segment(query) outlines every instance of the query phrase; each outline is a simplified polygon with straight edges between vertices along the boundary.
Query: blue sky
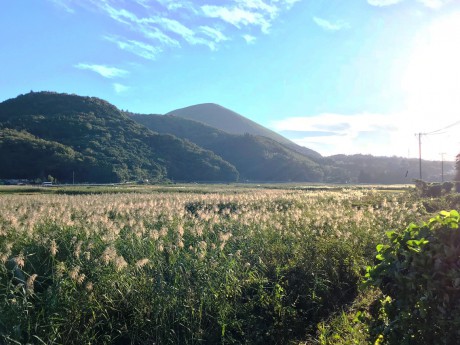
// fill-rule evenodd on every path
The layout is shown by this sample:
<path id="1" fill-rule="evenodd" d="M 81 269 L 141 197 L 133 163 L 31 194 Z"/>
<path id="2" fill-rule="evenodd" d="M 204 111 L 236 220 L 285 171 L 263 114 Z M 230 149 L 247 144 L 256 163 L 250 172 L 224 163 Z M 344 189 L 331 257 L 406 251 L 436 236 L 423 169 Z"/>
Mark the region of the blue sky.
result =
<path id="1" fill-rule="evenodd" d="M 460 29 L 460 1 L 456 0 L 105 0 L 14 0 L 0 3 L 0 67 L 0 101 L 28 92 L 46 90 L 100 97 L 123 109 L 143 113 L 165 113 L 174 109 L 204 102 L 218 103 L 325 155 L 340 153 L 368 153 L 379 155 L 418 156 L 418 143 L 415 133 L 443 130 L 423 137 L 423 158 L 439 159 L 441 151 L 451 161 L 460 150 L 460 138 L 454 135 L 460 128 Z"/>

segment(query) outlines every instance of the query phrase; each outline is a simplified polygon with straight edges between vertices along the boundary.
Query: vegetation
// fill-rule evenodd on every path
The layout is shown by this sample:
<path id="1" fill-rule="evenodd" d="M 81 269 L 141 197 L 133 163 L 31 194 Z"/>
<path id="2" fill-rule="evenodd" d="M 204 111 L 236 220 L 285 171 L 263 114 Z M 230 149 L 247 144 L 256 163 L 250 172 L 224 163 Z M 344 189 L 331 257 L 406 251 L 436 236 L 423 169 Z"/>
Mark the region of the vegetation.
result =
<path id="1" fill-rule="evenodd" d="M 180 138 L 189 140 L 200 146 L 212 151 L 236 167 L 240 174 L 240 180 L 245 181 L 309 181 L 339 183 L 383 183 L 387 184 L 404 183 L 411 183 L 419 174 L 419 160 L 396 157 L 376 157 L 369 155 L 339 155 L 323 158 L 303 155 L 286 145 L 265 137 L 247 134 L 243 135 L 230 134 L 226 132 L 199 122 L 173 115 L 144 115 L 130 114 L 131 118 L 150 129 L 162 133 L 170 133 Z M 441 170 L 440 162 L 424 161 L 423 166 L 428 181 L 439 181 Z M 453 179 L 453 162 L 445 162 L 446 180 Z"/>
<path id="2" fill-rule="evenodd" d="M 225 344 L 294 343 L 315 336 L 318 326 L 348 307 L 356 298 L 364 267 L 373 261 L 375 244 L 382 242 L 386 229 L 402 228 L 407 223 L 419 220 L 425 211 L 422 203 L 410 200 L 404 192 L 361 190 L 316 191 L 245 188 L 206 193 L 152 193 L 151 187 L 139 186 L 135 193 L 84 195 L 35 194 L 31 195 L 7 194 L 1 196 L 0 213 L 0 343 L 95 344 L 155 343 L 164 344 Z M 146 193 L 137 193 L 145 187 Z"/>
<path id="3" fill-rule="evenodd" d="M 130 115 L 133 119 L 150 129 L 162 133 L 169 133 L 181 138 L 189 140 L 198 145 L 215 153 L 236 167 L 242 181 L 323 181 L 323 172 L 320 165 L 309 158 L 287 147 L 272 139 L 266 137 L 247 134 L 241 135 L 230 134 L 198 122 L 171 115 Z"/>
<path id="4" fill-rule="evenodd" d="M 378 301 L 370 322 L 370 334 L 381 344 L 458 344 L 460 324 L 460 273 L 458 265 L 458 259 L 460 255 L 459 213 L 454 210 L 450 212 L 443 211 L 428 222 L 420 225 L 412 224 L 399 234 L 393 231 L 386 234 L 391 242 L 387 245 L 381 244 L 377 246 L 377 265 L 368 268 L 367 283 L 379 287 L 384 295 Z"/>
<path id="5" fill-rule="evenodd" d="M 410 183 L 415 179 L 419 179 L 419 160 L 399 157 L 377 157 L 370 155 L 358 155 L 336 155 L 326 158 L 323 164 L 330 166 L 326 175 L 328 182 L 338 181 L 352 183 L 370 183 L 393 184 L 401 183 L 405 184 Z M 441 181 L 441 162 L 423 160 L 423 175 L 425 181 L 437 182 Z M 454 169 L 454 161 L 444 162 L 445 177 L 445 181 L 449 181 L 453 179 Z"/>
<path id="6" fill-rule="evenodd" d="M 0 103 L 0 127 L 2 131 L 0 138 L 0 153 L 5 159 L 0 172 L 0 178 L 46 178 L 49 174 L 61 181 L 72 181 L 74 175 L 78 182 L 113 182 L 144 179 L 159 181 L 167 179 L 183 181 L 236 181 L 239 174 L 234 167 L 211 152 L 170 135 L 159 135 L 134 122 L 112 105 L 100 99 L 47 92 L 26 94 Z"/>
<path id="7" fill-rule="evenodd" d="M 339 155 L 326 158 L 307 148 L 302 148 L 277 134 L 225 108 L 212 104 L 195 106 L 173 112 L 174 116 L 141 116 L 122 112 L 109 103 L 97 98 L 47 92 L 31 93 L 0 103 L 0 156 L 2 160 L 1 179 L 47 180 L 49 176 L 59 182 L 75 182 L 107 183 L 142 180 L 158 181 L 211 182 L 257 181 L 264 182 L 296 181 L 344 183 L 411 183 L 418 173 L 418 161 L 397 157 L 376 157 L 359 155 L 349 156 Z M 440 162 L 424 162 L 424 174 L 428 181 L 440 181 Z M 180 116 L 204 120 L 210 119 L 219 121 L 219 126 L 231 132 L 231 124 L 237 126 L 242 134 L 232 134 Z M 453 163 L 445 161 L 446 180 L 453 179 Z"/>
<path id="8" fill-rule="evenodd" d="M 259 124 L 254 122 L 243 116 L 219 105 L 210 103 L 204 103 L 172 111 L 166 114 L 199 122 L 228 133 L 239 135 L 249 134 L 257 136 L 261 136 L 269 138 L 311 159 L 318 159 L 322 156 L 317 152 L 308 148 L 300 146 L 279 134 L 264 127 Z"/>

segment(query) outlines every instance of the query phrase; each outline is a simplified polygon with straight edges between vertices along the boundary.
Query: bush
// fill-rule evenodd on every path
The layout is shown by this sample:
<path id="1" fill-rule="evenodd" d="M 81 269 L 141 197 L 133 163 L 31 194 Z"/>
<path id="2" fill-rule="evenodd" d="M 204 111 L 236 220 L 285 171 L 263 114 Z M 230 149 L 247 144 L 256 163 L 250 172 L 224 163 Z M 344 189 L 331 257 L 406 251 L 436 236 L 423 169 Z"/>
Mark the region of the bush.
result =
<path id="1" fill-rule="evenodd" d="M 377 264 L 373 267 L 368 267 L 366 284 L 377 286 L 381 289 L 384 297 L 377 301 L 369 326 L 370 333 L 377 344 L 458 344 L 460 333 L 460 250 L 459 213 L 454 210 L 450 212 L 442 211 L 440 214 L 419 226 L 414 224 L 409 225 L 401 235 L 391 231 L 387 234 L 390 240 L 390 245 L 377 245 L 378 256 L 376 256 Z"/>

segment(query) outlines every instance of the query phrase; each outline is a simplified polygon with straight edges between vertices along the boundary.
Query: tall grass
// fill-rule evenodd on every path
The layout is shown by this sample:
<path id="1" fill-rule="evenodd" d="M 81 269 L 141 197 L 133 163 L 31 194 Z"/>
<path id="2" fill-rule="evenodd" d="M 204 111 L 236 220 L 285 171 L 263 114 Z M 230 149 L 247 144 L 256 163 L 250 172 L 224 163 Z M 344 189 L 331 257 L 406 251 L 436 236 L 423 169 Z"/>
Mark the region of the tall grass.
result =
<path id="1" fill-rule="evenodd" d="M 181 193 L 77 195 L 2 195 L 0 202 L 0 343 L 93 344 L 250 344 L 264 343 L 279 344 L 298 341 L 315 332 L 319 323 L 354 300 L 362 271 L 374 254 L 375 244 L 382 241 L 385 231 L 401 227 L 419 218 L 422 206 L 404 201 L 404 194 L 378 193 L 374 191 L 312 191 L 254 190 L 246 194 L 210 193 L 205 195 Z"/>

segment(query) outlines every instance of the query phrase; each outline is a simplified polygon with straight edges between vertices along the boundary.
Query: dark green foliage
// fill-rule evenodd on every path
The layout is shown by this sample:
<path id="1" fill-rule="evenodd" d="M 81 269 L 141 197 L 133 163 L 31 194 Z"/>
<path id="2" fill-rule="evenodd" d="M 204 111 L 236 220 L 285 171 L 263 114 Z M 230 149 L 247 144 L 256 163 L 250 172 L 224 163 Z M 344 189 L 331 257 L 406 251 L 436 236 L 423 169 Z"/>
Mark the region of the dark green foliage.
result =
<path id="1" fill-rule="evenodd" d="M 311 159 L 321 159 L 321 155 L 317 152 L 308 148 L 296 144 L 288 139 L 277 133 L 264 127 L 237 113 L 219 105 L 211 103 L 207 103 L 190 106 L 185 108 L 174 110 L 165 115 L 171 115 L 199 122 L 220 130 L 230 134 L 243 135 L 248 134 L 267 137 Z"/>
<path id="2" fill-rule="evenodd" d="M 168 179 L 188 181 L 234 181 L 238 178 L 235 168 L 212 153 L 172 136 L 159 135 L 134 122 L 112 105 L 97 98 L 47 92 L 24 94 L 0 104 L 0 127 L 4 128 L 0 147 L 2 168 L 0 178 L 26 178 L 33 179 L 50 175 L 62 182 L 71 182 L 74 174 L 77 182 L 112 182 L 147 179 L 154 181 Z"/>
<path id="3" fill-rule="evenodd" d="M 268 137 L 258 136 L 248 134 L 242 135 L 231 134 L 195 121 L 185 119 L 180 117 L 167 115 L 131 115 L 133 119 L 150 129 L 162 133 L 169 133 L 181 138 L 187 139 L 202 147 L 212 151 L 236 167 L 240 174 L 240 180 L 248 181 L 321 181 L 323 177 L 323 172 L 320 165 L 311 159 Z"/>
<path id="4" fill-rule="evenodd" d="M 25 131 L 18 131 L 10 129 L 3 129 L 0 133 L 0 155 L 2 163 L 2 170 L 1 174 L 3 178 L 11 178 L 26 179 L 32 177 L 38 177 L 44 179 L 49 175 L 70 178 L 74 170 L 78 171 L 79 167 L 84 164 L 84 156 L 76 152 L 71 148 L 56 142 L 43 140 L 36 137 Z M 28 165 L 23 163 L 28 161 Z"/>
<path id="5" fill-rule="evenodd" d="M 415 181 L 415 185 L 420 196 L 425 197 L 437 198 L 450 193 L 452 190 L 454 185 L 452 182 L 434 183 L 428 183 L 424 181 L 416 179 Z"/>
<path id="6" fill-rule="evenodd" d="M 373 317 L 370 321 L 370 333 L 382 344 L 425 344 L 456 345 L 460 336 L 460 268 L 458 259 L 460 255 L 459 213 L 453 210 L 449 212 L 443 211 L 427 223 L 420 225 L 411 224 L 403 233 L 389 232 L 390 245 L 377 245 L 377 265 L 368 268 L 366 283 L 379 287 L 385 296 L 377 301 Z"/>

